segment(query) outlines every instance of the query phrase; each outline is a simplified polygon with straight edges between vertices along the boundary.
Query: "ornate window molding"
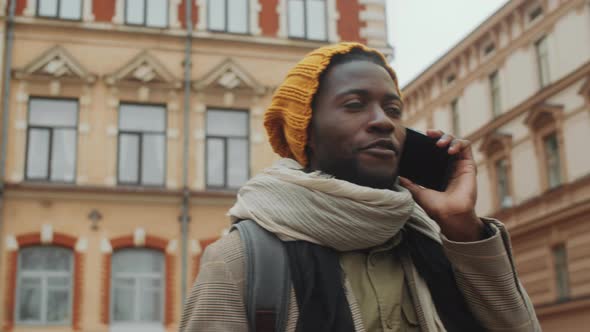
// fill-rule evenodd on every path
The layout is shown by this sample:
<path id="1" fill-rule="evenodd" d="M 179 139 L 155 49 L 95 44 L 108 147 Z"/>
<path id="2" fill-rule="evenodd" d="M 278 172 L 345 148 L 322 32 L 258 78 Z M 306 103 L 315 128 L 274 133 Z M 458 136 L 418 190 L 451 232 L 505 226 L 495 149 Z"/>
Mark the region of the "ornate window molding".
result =
<path id="1" fill-rule="evenodd" d="M 14 71 L 14 78 L 22 80 L 39 80 L 65 82 L 84 83 L 91 84 L 96 81 L 97 76 L 91 73 L 80 64 L 75 59 L 67 50 L 60 46 L 55 46 L 44 53 L 35 59 L 23 68 Z"/>
<path id="2" fill-rule="evenodd" d="M 202 77 L 193 83 L 193 88 L 200 92 L 204 90 L 213 90 L 230 92 L 246 92 L 251 94 L 262 95 L 266 93 L 268 89 L 259 83 L 252 75 L 230 58 L 228 58 L 222 62 Z"/>
<path id="3" fill-rule="evenodd" d="M 111 86 L 132 86 L 145 85 L 149 84 L 150 87 L 160 88 L 177 89 L 182 88 L 182 82 L 176 79 L 172 73 L 158 60 L 148 52 L 144 51 L 136 56 L 124 65 L 112 73 L 105 76 L 105 82 Z"/>

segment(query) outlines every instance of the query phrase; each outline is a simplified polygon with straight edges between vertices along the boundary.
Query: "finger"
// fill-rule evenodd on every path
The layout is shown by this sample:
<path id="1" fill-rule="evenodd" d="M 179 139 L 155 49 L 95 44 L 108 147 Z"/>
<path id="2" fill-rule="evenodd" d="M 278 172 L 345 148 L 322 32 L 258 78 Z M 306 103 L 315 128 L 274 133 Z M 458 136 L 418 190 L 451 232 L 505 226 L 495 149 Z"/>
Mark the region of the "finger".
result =
<path id="1" fill-rule="evenodd" d="M 451 155 L 459 154 L 468 147 L 471 145 L 470 141 L 466 140 L 459 139 L 455 139 L 450 143 L 448 151 Z"/>
<path id="2" fill-rule="evenodd" d="M 401 185 L 407 189 L 413 194 L 411 195 L 415 195 L 421 191 L 428 189 L 420 185 L 416 184 L 410 180 L 404 177 L 400 176 L 399 175 L 400 183 Z"/>
<path id="3" fill-rule="evenodd" d="M 443 148 L 447 147 L 454 140 L 455 140 L 454 136 L 450 134 L 444 134 L 436 143 L 437 146 Z"/>
<path id="4" fill-rule="evenodd" d="M 427 129 L 426 134 L 428 136 L 432 138 L 439 138 L 443 136 L 444 134 L 445 133 L 441 130 L 435 129 Z"/>

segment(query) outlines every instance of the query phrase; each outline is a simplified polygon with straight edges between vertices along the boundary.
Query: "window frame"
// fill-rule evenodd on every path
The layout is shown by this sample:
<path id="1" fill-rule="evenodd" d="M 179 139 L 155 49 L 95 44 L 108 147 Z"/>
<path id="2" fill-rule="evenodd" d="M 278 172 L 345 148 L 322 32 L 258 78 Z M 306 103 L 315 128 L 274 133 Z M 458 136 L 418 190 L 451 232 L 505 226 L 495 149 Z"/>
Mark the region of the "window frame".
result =
<path id="1" fill-rule="evenodd" d="M 36 4 L 35 13 L 36 17 L 42 18 L 45 19 L 51 19 L 68 21 L 75 22 L 80 22 L 83 20 L 84 6 L 84 0 L 78 0 L 80 3 L 80 15 L 78 19 L 76 19 L 64 18 L 60 16 L 60 12 L 62 0 L 56 0 L 57 4 L 57 13 L 55 16 L 41 15 L 40 12 L 40 1 L 42 0 L 37 0 Z"/>
<path id="2" fill-rule="evenodd" d="M 567 161 L 565 151 L 563 132 L 563 105 L 545 104 L 540 104 L 531 110 L 524 121 L 525 125 L 529 128 L 530 136 L 534 143 L 535 152 L 537 160 L 539 180 L 541 185 L 541 190 L 546 192 L 560 187 L 568 182 L 568 178 Z M 557 139 L 558 147 L 558 155 L 560 167 L 560 184 L 552 188 L 549 184 L 548 171 L 546 161 L 546 155 L 544 145 L 544 138 L 554 133 Z"/>
<path id="3" fill-rule="evenodd" d="M 556 299 L 557 303 L 569 301 L 571 297 L 571 286 L 569 269 L 568 258 L 568 252 L 567 247 L 565 243 L 559 243 L 551 248 L 551 253 L 553 265 L 553 272 L 555 277 L 554 282 Z M 563 253 L 563 262 L 558 262 L 558 253 Z M 561 284 L 560 279 L 564 284 L 564 289 L 560 288 Z"/>
<path id="4" fill-rule="evenodd" d="M 515 205 L 514 176 L 512 166 L 512 155 L 511 157 L 513 143 L 511 135 L 496 132 L 485 137 L 480 147 L 480 151 L 485 157 L 485 164 L 488 171 L 488 177 L 490 184 L 492 200 L 491 199 L 492 207 L 496 212 L 501 210 L 510 208 Z M 503 204 L 504 196 L 500 200 L 499 193 L 499 182 L 496 165 L 502 160 L 506 160 L 506 173 L 507 195 L 511 200 L 511 204 L 507 206 Z"/>
<path id="5" fill-rule="evenodd" d="M 451 101 L 450 105 L 451 111 L 451 122 L 453 133 L 456 137 L 460 137 L 461 133 L 460 128 L 460 124 L 459 103 L 459 98 L 455 98 Z"/>
<path id="6" fill-rule="evenodd" d="M 211 32 L 220 33 L 226 33 L 240 35 L 251 35 L 250 9 L 251 5 L 249 0 L 245 0 L 247 5 L 246 16 L 246 32 L 241 32 L 229 31 L 228 27 L 229 17 L 229 0 L 207 0 L 207 11 L 206 15 L 207 19 L 207 30 Z M 210 26 L 211 19 L 210 14 L 210 5 L 212 1 L 225 1 L 224 22 L 224 29 L 222 30 L 212 29 Z"/>
<path id="7" fill-rule="evenodd" d="M 26 139 L 25 154 L 24 177 L 25 181 L 30 182 L 56 183 L 69 184 L 76 184 L 78 160 L 78 134 L 80 115 L 79 117 L 80 109 L 80 101 L 76 98 L 64 98 L 46 97 L 32 96 L 28 99 L 27 110 L 27 120 Z M 29 125 L 30 119 L 31 101 L 36 99 L 62 101 L 72 101 L 76 103 L 76 123 L 75 127 L 63 126 L 41 126 L 37 125 L 33 126 Z M 60 129 L 72 129 L 75 131 L 74 152 L 74 170 L 72 178 L 72 181 L 51 180 L 53 141 L 53 133 L 55 128 Z M 49 146 L 47 164 L 47 174 L 46 178 L 29 178 L 28 174 L 29 158 L 28 160 L 29 146 L 29 134 L 31 129 L 44 130 L 49 130 Z"/>
<path id="8" fill-rule="evenodd" d="M 207 126 L 206 114 L 205 118 L 205 186 L 207 190 L 238 190 L 240 187 L 228 187 L 228 174 L 229 170 L 228 165 L 228 152 L 227 143 L 229 139 L 242 138 L 247 142 L 247 163 L 246 167 L 247 179 L 251 178 L 251 142 L 250 137 L 251 135 L 250 126 L 251 117 L 249 109 L 234 109 L 226 108 L 208 107 L 207 112 L 212 111 L 235 112 L 235 113 L 246 112 L 246 136 L 230 136 L 210 135 Z M 223 184 L 222 186 L 210 185 L 208 183 L 209 168 L 207 164 L 209 157 L 208 152 L 208 145 L 209 139 L 222 139 L 224 146 L 224 161 Z"/>
<path id="9" fill-rule="evenodd" d="M 494 182 L 494 186 L 495 192 L 494 191 L 495 198 L 494 200 L 496 209 L 504 209 L 509 208 L 513 206 L 513 201 L 514 197 L 513 193 L 511 177 L 512 169 L 509 157 L 505 153 L 492 159 L 493 170 L 495 183 Z M 503 167 L 505 179 L 505 192 L 501 196 L 500 175 L 498 172 L 498 164 L 505 163 Z M 509 198 L 511 203 L 507 204 L 504 203 L 506 198 Z"/>
<path id="10" fill-rule="evenodd" d="M 489 88 L 491 105 L 492 117 L 495 118 L 502 114 L 501 88 L 499 70 L 496 70 L 488 75 Z"/>
<path id="11" fill-rule="evenodd" d="M 163 26 L 156 26 L 148 25 L 147 21 L 148 9 L 148 4 L 147 6 L 149 0 L 142 0 L 144 4 L 143 21 L 144 22 L 140 24 L 136 23 L 129 23 L 127 20 L 127 15 L 129 4 L 129 0 L 122 0 L 125 2 L 124 6 L 123 21 L 125 25 L 136 27 L 143 27 L 153 29 L 168 29 L 170 26 L 169 18 L 170 20 L 170 5 L 169 0 L 166 0 L 166 24 Z"/>
<path id="12" fill-rule="evenodd" d="M 21 255 L 20 249 L 17 258 L 17 273 L 14 306 L 14 321 L 17 325 L 24 326 L 68 326 L 72 325 L 73 319 L 74 278 L 75 261 L 74 256 L 74 251 L 70 248 L 53 245 L 34 245 L 21 248 L 21 249 L 36 248 L 58 248 L 66 250 L 69 252 L 69 265 L 70 269 L 68 277 L 69 277 L 68 302 L 69 318 L 70 319 L 58 322 L 47 322 L 47 296 L 48 288 L 46 278 L 53 276 L 59 276 L 63 277 L 66 273 L 60 273 L 53 271 L 31 271 L 24 274 L 31 274 L 35 277 L 41 278 L 41 305 L 40 309 L 41 317 L 40 321 L 33 321 L 21 320 L 19 311 L 20 307 L 21 280 L 23 272 L 21 269 Z"/>
<path id="13" fill-rule="evenodd" d="M 535 54 L 537 65 L 537 73 L 539 85 L 541 89 L 549 85 L 550 85 L 551 80 L 549 64 L 549 56 L 548 41 L 547 36 L 543 36 L 538 39 L 534 42 L 535 50 Z M 543 59 L 544 59 L 547 65 L 546 70 L 545 77 L 546 75 L 546 81 L 544 80 Z M 541 43 L 544 43 L 545 47 L 545 54 L 541 54 Z"/>
<path id="14" fill-rule="evenodd" d="M 109 303 L 109 324 L 121 326 L 124 325 L 164 325 L 166 320 L 166 296 L 167 292 L 166 275 L 168 267 L 166 260 L 165 253 L 160 250 L 151 248 L 143 247 L 138 248 L 132 247 L 124 247 L 114 251 L 112 255 L 110 268 L 111 270 L 110 276 Z M 133 278 L 134 282 L 134 314 L 134 320 L 130 321 L 116 321 L 114 318 L 114 303 L 115 299 L 114 292 L 115 288 L 114 286 L 115 272 L 113 266 L 114 256 L 120 251 L 133 251 L 137 252 L 142 251 L 150 252 L 159 254 L 162 260 L 163 269 L 162 269 L 160 278 L 161 284 L 160 293 L 161 291 L 160 315 L 161 319 L 158 321 L 145 321 L 137 320 L 141 314 L 140 307 L 136 302 L 140 297 L 139 292 L 141 291 L 140 280 L 144 280 L 151 276 L 155 275 L 157 273 L 151 273 L 141 272 L 137 273 L 127 272 L 123 272 L 124 275 L 130 275 L 126 278 Z"/>
<path id="15" fill-rule="evenodd" d="M 117 165 L 116 163 L 117 171 L 117 176 L 116 178 L 118 186 L 128 186 L 154 188 L 164 188 L 166 185 L 166 180 L 168 161 L 167 157 L 168 151 L 167 133 L 168 125 L 168 118 L 167 105 L 159 103 L 147 103 L 125 102 L 121 102 L 118 107 L 117 142 Z M 122 130 L 120 129 L 121 109 L 123 105 L 144 106 L 155 106 L 162 107 L 164 112 L 164 131 L 161 133 L 157 131 Z M 164 163 L 162 184 L 142 184 L 142 167 L 143 165 L 142 160 L 143 140 L 145 135 L 153 135 L 156 134 L 161 134 L 164 139 L 164 149 L 163 153 Z M 121 163 L 120 154 L 120 141 L 122 135 L 137 135 L 139 138 L 138 163 L 137 182 L 124 182 L 120 180 L 120 161 Z"/>
<path id="16" fill-rule="evenodd" d="M 323 2 L 325 10 L 325 18 L 324 23 L 325 39 L 310 39 L 309 36 L 307 23 L 308 9 L 308 1 L 314 1 L 312 0 L 286 0 L 287 24 L 287 35 L 289 39 L 298 40 L 302 40 L 314 42 L 325 42 L 329 41 L 329 36 L 328 23 L 329 25 L 328 5 L 327 0 L 320 0 Z M 289 9 L 289 1 L 303 1 L 303 25 L 304 35 L 303 37 L 295 36 L 291 35 L 290 27 L 290 23 L 292 19 Z"/>
<path id="17" fill-rule="evenodd" d="M 540 139 L 542 147 L 542 156 L 544 172 L 543 176 L 545 177 L 546 181 L 546 188 L 550 190 L 559 187 L 564 184 L 563 169 L 562 171 L 563 165 L 561 158 L 561 153 L 562 147 L 559 141 L 560 140 L 558 132 L 555 130 L 551 130 L 548 132 L 540 135 Z M 557 152 L 556 150 L 557 155 L 553 158 L 557 158 L 558 174 L 558 182 L 552 186 L 551 181 L 551 177 L 552 169 L 550 164 L 550 160 L 547 149 L 547 141 L 550 137 L 556 140 L 555 141 Z"/>

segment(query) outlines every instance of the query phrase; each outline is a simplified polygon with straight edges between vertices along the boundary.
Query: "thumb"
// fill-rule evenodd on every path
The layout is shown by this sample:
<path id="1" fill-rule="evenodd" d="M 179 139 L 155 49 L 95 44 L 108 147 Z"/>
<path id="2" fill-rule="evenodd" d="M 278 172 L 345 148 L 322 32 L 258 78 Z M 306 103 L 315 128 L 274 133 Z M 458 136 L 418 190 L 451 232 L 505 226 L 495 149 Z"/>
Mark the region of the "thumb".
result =
<path id="1" fill-rule="evenodd" d="M 428 189 L 420 185 L 416 184 L 410 180 L 404 177 L 400 176 L 399 175 L 400 184 L 404 187 L 410 191 L 415 200 L 419 202 L 422 197 L 428 190 Z"/>

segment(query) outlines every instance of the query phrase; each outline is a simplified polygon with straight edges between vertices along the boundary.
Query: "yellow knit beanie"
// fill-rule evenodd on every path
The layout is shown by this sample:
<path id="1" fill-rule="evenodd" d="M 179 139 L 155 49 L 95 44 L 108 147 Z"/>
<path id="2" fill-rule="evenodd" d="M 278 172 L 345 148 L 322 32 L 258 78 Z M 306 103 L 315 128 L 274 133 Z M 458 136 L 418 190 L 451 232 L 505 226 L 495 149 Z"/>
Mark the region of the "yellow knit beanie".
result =
<path id="1" fill-rule="evenodd" d="M 396 75 L 394 71 L 388 64 L 381 52 L 358 43 L 340 43 L 319 48 L 306 55 L 287 75 L 272 97 L 271 105 L 267 108 L 264 118 L 264 124 L 273 150 L 282 157 L 296 159 L 301 165 L 306 166 L 308 162 L 305 150 L 308 138 L 308 128 L 312 115 L 311 102 L 318 88 L 320 75 L 326 69 L 334 55 L 350 53 L 353 49 L 358 49 L 375 54 L 381 57 L 394 82 L 397 93 L 401 96 Z"/>

